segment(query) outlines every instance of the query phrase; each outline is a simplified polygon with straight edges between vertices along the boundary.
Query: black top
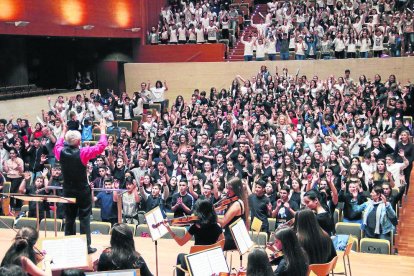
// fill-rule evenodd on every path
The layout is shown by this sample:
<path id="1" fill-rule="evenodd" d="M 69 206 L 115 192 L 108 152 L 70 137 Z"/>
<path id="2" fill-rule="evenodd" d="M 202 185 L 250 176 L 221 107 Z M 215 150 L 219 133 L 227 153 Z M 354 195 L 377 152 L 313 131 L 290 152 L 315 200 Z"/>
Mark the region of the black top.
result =
<path id="1" fill-rule="evenodd" d="M 63 183 L 64 193 L 70 191 L 70 192 L 81 193 L 87 188 L 89 188 L 89 186 L 86 171 L 86 166 L 81 162 L 80 153 L 80 149 L 76 147 L 65 146 L 61 152 L 60 156 L 60 160 L 64 181 Z"/>
<path id="2" fill-rule="evenodd" d="M 279 263 L 273 275 L 276 276 L 289 276 L 293 275 L 289 272 L 285 270 L 287 270 L 287 262 L 283 256 Z M 308 267 L 306 263 L 303 263 L 304 268 L 305 267 L 304 271 L 307 272 L 307 267 Z M 294 275 L 297 276 L 305 276 L 308 274 L 304 273 L 306 274 L 298 275 Z"/>
<path id="3" fill-rule="evenodd" d="M 152 276 L 152 274 L 149 270 L 144 260 L 141 256 L 137 257 L 133 255 L 129 256 L 131 260 L 130 265 L 120 267 L 115 264 L 113 259 L 112 256 L 110 248 L 108 248 L 101 253 L 98 264 L 98 271 L 108 271 L 117 270 L 136 269 L 140 269 L 140 275 L 143 276 Z"/>
<path id="4" fill-rule="evenodd" d="M 222 228 L 216 223 L 211 224 L 203 225 L 194 224 L 190 227 L 188 231 L 195 239 L 194 245 L 210 245 L 216 243 L 219 237 L 223 232 Z"/>
<path id="5" fill-rule="evenodd" d="M 320 226 L 328 235 L 332 235 L 334 232 L 335 225 L 334 225 L 332 217 L 329 212 L 324 212 L 316 215 L 317 220 Z"/>
<path id="6" fill-rule="evenodd" d="M 225 245 L 224 250 L 228 250 L 237 249 L 235 242 L 231 233 L 230 226 L 232 224 L 240 218 L 245 219 L 244 211 L 245 213 L 245 211 L 242 204 L 240 200 L 239 200 L 231 204 L 239 204 L 242 209 L 241 214 L 242 215 L 234 216 L 227 224 L 224 229 L 225 243 Z M 227 208 L 226 212 L 229 210 L 231 205 Z"/>
<path id="7" fill-rule="evenodd" d="M 283 223 L 285 223 L 290 220 L 294 218 L 294 214 L 292 214 L 289 210 L 284 207 L 284 203 L 281 204 L 279 211 L 276 215 L 276 221 L 278 224 Z M 292 200 L 292 197 L 288 202 L 291 208 L 295 211 L 299 210 L 299 206 L 297 205 L 296 201 Z M 272 208 L 273 209 L 275 209 L 277 204 L 277 200 Z"/>
<path id="8" fill-rule="evenodd" d="M 338 197 L 339 202 L 344 202 L 344 206 L 343 211 L 344 217 L 349 220 L 358 220 L 362 218 L 362 212 L 357 212 L 353 210 L 352 206 L 351 201 L 353 197 L 350 193 L 346 193 L 342 190 L 340 190 Z M 358 193 L 357 199 L 358 205 L 360 205 L 364 203 L 367 199 L 365 195 L 362 194 L 364 193 Z"/>
<path id="9" fill-rule="evenodd" d="M 269 198 L 263 195 L 264 196 L 259 197 L 255 194 L 251 194 L 248 198 L 248 200 L 251 216 L 252 221 L 255 216 L 263 222 L 261 231 L 268 232 L 269 228 L 268 217 L 268 211 L 267 206 L 270 202 Z"/>
<path id="10" fill-rule="evenodd" d="M 178 198 L 181 197 L 184 204 L 191 210 L 193 206 L 194 199 L 193 198 L 190 194 L 186 193 L 186 195 L 182 196 L 181 195 L 178 191 L 177 193 L 176 192 L 172 197 L 171 206 L 172 206 L 176 205 Z M 184 210 L 181 206 L 177 206 L 179 207 L 174 211 L 174 218 L 181 217 L 185 215 L 187 215 Z"/>

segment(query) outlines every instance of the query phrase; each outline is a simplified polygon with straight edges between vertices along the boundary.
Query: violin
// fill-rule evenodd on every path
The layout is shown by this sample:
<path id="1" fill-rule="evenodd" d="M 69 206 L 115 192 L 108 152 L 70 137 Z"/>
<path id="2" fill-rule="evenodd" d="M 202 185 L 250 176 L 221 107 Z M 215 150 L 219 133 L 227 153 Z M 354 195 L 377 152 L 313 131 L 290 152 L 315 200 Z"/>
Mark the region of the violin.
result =
<path id="1" fill-rule="evenodd" d="M 238 200 L 239 198 L 236 196 L 229 198 L 224 198 L 220 200 L 213 205 L 215 211 L 221 211 L 227 209 L 230 204 Z"/>
<path id="2" fill-rule="evenodd" d="M 198 222 L 199 218 L 199 217 L 195 215 L 190 215 L 192 216 L 186 216 L 175 218 L 165 220 L 169 223 L 169 224 L 177 226 L 183 226 L 195 223 L 196 222 Z M 157 223 L 152 225 L 152 228 L 156 228 L 163 224 L 163 222 L 159 222 Z"/>
<path id="3" fill-rule="evenodd" d="M 270 255 L 269 260 L 272 265 L 278 265 L 284 256 L 283 252 L 282 251 L 279 251 L 275 252 L 271 254 Z"/>

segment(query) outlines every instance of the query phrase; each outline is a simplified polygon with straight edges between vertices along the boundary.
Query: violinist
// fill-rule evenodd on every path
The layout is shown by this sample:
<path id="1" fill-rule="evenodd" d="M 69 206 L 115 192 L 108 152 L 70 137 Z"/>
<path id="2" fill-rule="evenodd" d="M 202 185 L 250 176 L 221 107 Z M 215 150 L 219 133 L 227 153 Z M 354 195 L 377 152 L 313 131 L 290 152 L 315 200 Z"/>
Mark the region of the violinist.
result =
<path id="1" fill-rule="evenodd" d="M 174 213 L 174 218 L 180 217 L 191 214 L 193 205 L 194 199 L 188 192 L 188 184 L 186 179 L 182 178 L 181 178 L 179 183 L 178 192 L 174 194 L 173 193 L 171 204 L 171 209 Z"/>
<path id="2" fill-rule="evenodd" d="M 274 273 L 275 276 L 286 276 L 290 275 L 301 276 L 306 276 L 308 269 L 308 259 L 306 253 L 302 248 L 299 243 L 298 239 L 295 233 L 291 228 L 286 227 L 279 230 L 275 233 L 275 241 L 273 246 L 277 251 L 282 252 L 278 265 Z"/>
<path id="3" fill-rule="evenodd" d="M 1 263 L 1 266 L 11 265 L 12 264 L 17 265 L 21 267 L 29 274 L 33 276 L 37 276 L 52 275 L 50 265 L 51 260 L 46 257 L 39 251 L 35 247 L 38 237 L 38 232 L 34 229 L 30 227 L 24 227 L 18 231 L 14 239 L 13 243 L 6 253 Z M 42 259 L 45 263 L 45 270 L 40 269 L 37 265 Z"/>
<path id="4" fill-rule="evenodd" d="M 194 236 L 195 240 L 194 245 L 208 245 L 213 244 L 220 240 L 225 239 L 221 227 L 217 223 L 217 216 L 214 211 L 212 203 L 208 200 L 198 200 L 195 205 L 194 215 L 198 216 L 198 222 L 194 223 L 189 229 L 183 237 L 179 237 L 174 234 L 166 220 L 165 219 L 164 224 L 168 231 L 177 243 L 181 246 L 187 243 Z M 182 253 L 177 256 L 177 264 L 180 264 L 183 269 L 186 269 L 185 254 Z M 179 269 L 177 269 L 177 276 L 186 275 Z"/>
<path id="5" fill-rule="evenodd" d="M 245 189 L 242 182 L 240 178 L 235 177 L 229 180 L 226 185 L 227 195 L 228 198 L 232 198 L 236 196 L 240 199 L 230 204 L 226 211 L 223 218 L 219 218 L 218 222 L 224 229 L 225 243 L 224 250 L 230 250 L 237 249 L 236 245 L 230 230 L 230 225 L 240 218 L 242 218 L 246 223 L 248 220 L 248 216 L 247 218 L 248 210 L 245 209 L 248 208 L 246 194 Z"/>

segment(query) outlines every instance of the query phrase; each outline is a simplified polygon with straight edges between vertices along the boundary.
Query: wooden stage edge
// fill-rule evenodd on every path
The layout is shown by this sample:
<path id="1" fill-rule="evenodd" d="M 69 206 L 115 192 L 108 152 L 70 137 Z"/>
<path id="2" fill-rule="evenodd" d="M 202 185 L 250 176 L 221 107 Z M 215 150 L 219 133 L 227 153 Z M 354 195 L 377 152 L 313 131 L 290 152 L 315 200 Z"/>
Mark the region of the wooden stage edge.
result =
<path id="1" fill-rule="evenodd" d="M 350 256 L 351 263 L 352 275 L 357 276 L 363 276 L 370 275 L 374 276 L 405 275 L 414 275 L 414 257 L 401 256 L 397 255 L 379 255 L 373 254 L 352 252 Z M 162 239 L 158 241 L 159 276 L 173 275 L 173 267 L 176 261 L 176 257 L 179 253 L 188 252 L 192 244 L 192 241 L 181 247 L 175 243 L 173 239 Z M 135 237 L 135 245 L 136 249 L 143 257 L 152 273 L 155 275 L 155 246 L 151 239 L 152 238 Z M 15 231 L 8 229 L 0 229 L 0 259 L 2 259 L 7 250 L 10 246 L 15 235 Z M 91 256 L 93 260 L 98 259 L 101 252 L 109 245 L 110 235 L 92 235 L 92 245 L 99 250 Z M 228 264 L 230 260 L 231 255 L 233 267 L 239 268 L 239 255 L 234 252 L 228 255 Z M 342 256 L 339 252 L 338 267 L 342 267 Z M 243 265 L 246 266 L 247 256 L 243 256 Z M 53 232 L 48 232 L 46 237 L 53 237 Z M 44 237 L 44 232 L 39 233 L 40 238 Z M 64 235 L 60 231 L 58 235 Z"/>

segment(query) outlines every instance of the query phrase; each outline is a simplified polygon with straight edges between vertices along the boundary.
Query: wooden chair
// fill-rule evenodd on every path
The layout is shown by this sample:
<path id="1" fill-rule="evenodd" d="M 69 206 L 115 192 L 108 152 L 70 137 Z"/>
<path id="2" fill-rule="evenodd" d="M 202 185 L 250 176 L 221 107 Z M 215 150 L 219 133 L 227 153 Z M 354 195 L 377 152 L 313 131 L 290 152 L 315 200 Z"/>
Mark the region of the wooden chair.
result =
<path id="1" fill-rule="evenodd" d="M 308 275 L 325 276 L 330 274 L 334 275 L 334 271 L 338 258 L 338 256 L 335 256 L 329 263 L 321 264 L 313 264 L 309 266 L 309 271 Z"/>
<path id="2" fill-rule="evenodd" d="M 350 236 L 346 247 L 344 251 L 343 252 L 343 270 L 341 266 L 338 270 L 338 267 L 335 267 L 334 274 L 346 275 L 347 276 L 352 276 L 351 267 L 349 256 L 354 245 L 354 244 L 358 242 L 354 237 Z"/>
<path id="3" fill-rule="evenodd" d="M 223 239 L 211 245 L 195 245 L 190 248 L 190 254 L 196 253 L 201 251 L 213 248 L 219 246 L 223 249 L 224 248 L 225 240 Z"/>

